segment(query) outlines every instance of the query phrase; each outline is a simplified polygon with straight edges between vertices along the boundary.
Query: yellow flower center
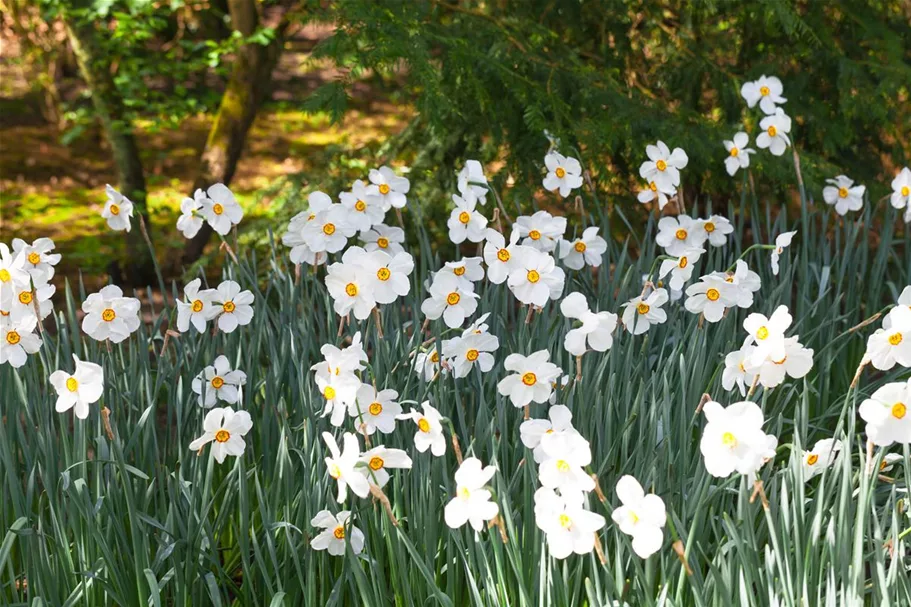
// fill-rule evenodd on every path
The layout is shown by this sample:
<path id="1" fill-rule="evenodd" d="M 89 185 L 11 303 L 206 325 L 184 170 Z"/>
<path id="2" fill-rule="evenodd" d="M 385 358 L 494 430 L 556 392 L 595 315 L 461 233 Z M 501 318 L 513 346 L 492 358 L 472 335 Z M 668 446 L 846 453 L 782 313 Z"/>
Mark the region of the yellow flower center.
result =
<path id="1" fill-rule="evenodd" d="M 213 206 L 213 213 L 217 215 L 219 215 L 223 214 L 224 210 L 223 206 L 221 204 L 215 203 Z"/>
<path id="2" fill-rule="evenodd" d="M 15 345 L 19 343 L 21 338 L 18 332 L 12 330 L 7 333 L 6 337 L 6 341 L 11 345 Z"/>
<path id="3" fill-rule="evenodd" d="M 388 239 L 384 237 L 379 237 L 376 242 L 379 247 L 384 249 L 388 247 L 389 243 Z"/>
<path id="4" fill-rule="evenodd" d="M 111 214 L 116 216 L 119 215 L 120 211 L 120 207 L 116 204 L 111 204 L 109 208 Z"/>
<path id="5" fill-rule="evenodd" d="M 706 295 L 707 299 L 714 302 L 718 300 L 720 296 L 719 291 L 713 288 L 707 289 Z"/>
<path id="6" fill-rule="evenodd" d="M 11 280 L 11 276 L 9 271 L 5 268 L 1 269 L 0 270 L 0 281 L 4 282 L 8 282 Z"/>
<path id="7" fill-rule="evenodd" d="M 758 340 L 763 340 L 767 339 L 769 335 L 769 329 L 765 326 L 761 326 L 755 335 Z"/>
<path id="8" fill-rule="evenodd" d="M 460 487 L 457 492 L 459 499 L 466 500 L 470 499 L 471 495 L 471 491 L 466 487 Z"/>
<path id="9" fill-rule="evenodd" d="M 911 188 L 908 187 L 910 186 L 903 186 L 900 191 L 902 196 L 909 196 L 910 193 L 911 195 Z"/>
<path id="10" fill-rule="evenodd" d="M 78 390 L 79 382 L 73 377 L 71 377 L 66 380 L 65 384 L 67 389 L 71 392 L 75 392 Z"/>
<path id="11" fill-rule="evenodd" d="M 775 137 L 777 134 L 777 129 L 775 125 L 770 125 L 767 130 L 768 135 L 771 137 Z"/>
<path id="12" fill-rule="evenodd" d="M 649 183 L 649 189 L 653 192 L 657 192 L 657 187 L 656 183 L 652 181 L 652 182 Z"/>
<path id="13" fill-rule="evenodd" d="M 562 472 L 566 472 L 570 470 L 570 465 L 566 461 L 561 459 L 557 461 L 556 465 L 558 470 Z"/>
<path id="14" fill-rule="evenodd" d="M 466 270 L 466 266 L 458 266 L 453 269 L 453 273 L 457 276 L 461 276 L 465 274 Z"/>
<path id="15" fill-rule="evenodd" d="M 470 220 L 470 215 L 467 211 L 463 211 L 459 214 L 458 218 L 459 222 L 463 224 L 468 224 Z"/>
<path id="16" fill-rule="evenodd" d="M 704 228 L 706 232 L 711 233 L 715 231 L 716 227 L 714 223 L 712 222 L 707 222 L 704 224 Z"/>
<path id="17" fill-rule="evenodd" d="M 324 390 L 323 395 L 326 400 L 331 400 L 335 398 L 336 394 L 336 390 L 331 386 L 327 386 Z"/>
<path id="18" fill-rule="evenodd" d="M 40 256 L 37 252 L 33 252 L 29 254 L 27 258 L 30 263 L 34 265 L 38 265 L 39 264 L 41 260 Z"/>
<path id="19" fill-rule="evenodd" d="M 33 299 L 32 293 L 29 291 L 23 291 L 18 295 L 18 299 L 21 304 L 26 305 L 30 304 Z"/>
<path id="20" fill-rule="evenodd" d="M 216 376 L 211 379 L 211 384 L 214 389 L 219 389 L 223 386 L 225 382 L 223 378 L 219 376 Z"/>
<path id="21" fill-rule="evenodd" d="M 352 283 L 348 283 L 345 288 L 345 293 L 351 297 L 355 297 L 358 293 L 358 288 L 356 284 Z"/>
<path id="22" fill-rule="evenodd" d="M 422 417 L 417 424 L 420 431 L 426 433 L 430 433 L 430 424 L 427 419 Z"/>
<path id="23" fill-rule="evenodd" d="M 737 442 L 736 438 L 733 433 L 729 432 L 725 432 L 722 436 L 722 441 L 723 445 L 732 448 L 736 446 Z"/>
<path id="24" fill-rule="evenodd" d="M 203 302 L 201 300 L 197 299 L 192 302 L 191 309 L 192 311 L 197 313 L 201 311 L 203 311 L 202 310 L 204 306 Z"/>
<path id="25" fill-rule="evenodd" d="M 729 153 L 731 157 L 737 157 L 739 154 L 739 149 L 735 147 L 732 147 Z"/>
<path id="26" fill-rule="evenodd" d="M 345 539 L 345 531 L 343 527 L 339 526 L 334 529 L 333 534 L 336 539 L 341 540 Z"/>
<path id="27" fill-rule="evenodd" d="M 650 309 L 649 305 L 643 302 L 642 302 L 637 305 L 637 312 L 641 315 L 648 313 Z"/>
<path id="28" fill-rule="evenodd" d="M 681 228 L 676 231 L 675 234 L 676 239 L 681 240 L 686 240 L 688 234 L 686 230 Z"/>
<path id="29" fill-rule="evenodd" d="M 497 258 L 502 262 L 508 262 L 511 256 L 509 250 L 505 249 L 499 249 L 497 253 Z"/>
<path id="30" fill-rule="evenodd" d="M 529 270 L 527 273 L 527 280 L 532 283 L 537 283 L 540 279 L 540 274 L 535 270 Z"/>
<path id="31" fill-rule="evenodd" d="M 387 195 L 390 191 L 390 187 L 389 185 L 384 183 L 385 184 L 380 184 L 378 188 L 380 193 L 383 195 Z"/>
<path id="32" fill-rule="evenodd" d="M 575 251 L 579 253 L 583 253 L 587 250 L 587 246 L 584 242 L 580 240 L 575 243 L 574 246 Z"/>
<path id="33" fill-rule="evenodd" d="M 569 516 L 564 513 L 559 516 L 559 521 L 561 528 L 568 529 L 572 527 L 572 521 Z"/>
<path id="34" fill-rule="evenodd" d="M 656 162 L 656 168 L 660 171 L 665 171 L 667 167 L 667 164 L 665 160 L 661 159 Z"/>
<path id="35" fill-rule="evenodd" d="M 325 235 L 329 235 L 330 236 L 334 234 L 336 230 L 335 224 L 331 223 L 326 223 L 323 227 L 323 231 Z"/>
<path id="36" fill-rule="evenodd" d="M 102 319 L 106 322 L 111 322 L 116 318 L 116 314 L 114 310 L 110 308 L 104 309 L 101 315 Z"/>
<path id="37" fill-rule="evenodd" d="M 329 465 L 328 472 L 331 477 L 335 479 L 341 478 L 342 474 L 341 470 L 337 464 L 333 463 Z"/>
<path id="38" fill-rule="evenodd" d="M 476 361 L 478 359 L 479 355 L 479 351 L 476 349 L 471 349 L 466 352 L 466 359 L 472 362 Z"/>
<path id="39" fill-rule="evenodd" d="M 819 458 L 820 457 L 816 454 L 810 454 L 807 458 L 807 464 L 811 466 L 816 464 Z"/>
<path id="40" fill-rule="evenodd" d="M 845 198 L 848 196 L 849 192 L 847 188 L 845 187 L 840 187 L 838 190 L 838 194 L 840 198 Z"/>
<path id="41" fill-rule="evenodd" d="M 368 410 L 370 414 L 376 416 L 383 412 L 383 407 L 381 403 L 377 402 L 374 402 L 369 405 Z"/>
<path id="42" fill-rule="evenodd" d="M 456 292 L 451 292 L 446 299 L 448 305 L 453 306 L 458 304 L 460 300 L 460 295 Z"/>
<path id="43" fill-rule="evenodd" d="M 529 233 L 529 237 L 533 240 L 539 240 L 541 237 L 541 233 L 537 230 L 531 230 Z"/>
<path id="44" fill-rule="evenodd" d="M 384 465 L 384 460 L 380 457 L 376 456 L 371 458 L 368 464 L 370 468 L 375 471 L 382 469 Z"/>
<path id="45" fill-rule="evenodd" d="M 438 352 L 434 351 L 431 356 L 430 359 L 432 363 L 438 363 L 440 359 L 439 354 Z"/>
<path id="46" fill-rule="evenodd" d="M 389 269 L 385 267 L 383 267 L 377 270 L 377 278 L 381 281 L 387 281 L 391 277 L 391 273 Z"/>
<path id="47" fill-rule="evenodd" d="M 897 332 L 893 334 L 888 338 L 889 343 L 894 346 L 898 346 L 903 340 L 903 334 Z"/>
<path id="48" fill-rule="evenodd" d="M 891 414 L 897 419 L 903 419 L 907 412 L 907 406 L 903 403 L 900 402 L 893 405 L 891 409 Z"/>
<path id="49" fill-rule="evenodd" d="M 357 211 L 361 212 L 365 211 L 365 210 L 367 206 L 365 202 L 361 200 L 357 200 L 354 206 L 354 207 Z"/>
<path id="50" fill-rule="evenodd" d="M 760 87 L 760 94 L 763 96 L 767 96 L 770 94 L 770 90 L 768 86 L 764 86 Z"/>
<path id="51" fill-rule="evenodd" d="M 521 380 L 524 385 L 528 386 L 532 386 L 536 384 L 537 379 L 535 373 L 531 372 L 527 372 L 521 376 Z"/>
<path id="52" fill-rule="evenodd" d="M 222 306 L 225 313 L 232 313 L 236 310 L 236 306 L 233 301 L 225 301 Z"/>
<path id="53" fill-rule="evenodd" d="M 682 269 L 685 269 L 688 265 L 688 260 L 686 256 L 682 256 L 678 261 L 678 267 Z"/>
<path id="54" fill-rule="evenodd" d="M 224 429 L 220 429 L 215 436 L 215 440 L 220 443 L 226 442 L 230 439 L 231 433 Z"/>
<path id="55" fill-rule="evenodd" d="M 780 365 L 784 364 L 787 360 L 787 355 L 786 355 L 780 360 L 772 360 L 773 364 Z"/>
<path id="56" fill-rule="evenodd" d="M 555 174 L 557 178 L 561 179 L 565 177 L 566 173 L 566 171 L 561 167 L 557 167 L 555 170 Z"/>

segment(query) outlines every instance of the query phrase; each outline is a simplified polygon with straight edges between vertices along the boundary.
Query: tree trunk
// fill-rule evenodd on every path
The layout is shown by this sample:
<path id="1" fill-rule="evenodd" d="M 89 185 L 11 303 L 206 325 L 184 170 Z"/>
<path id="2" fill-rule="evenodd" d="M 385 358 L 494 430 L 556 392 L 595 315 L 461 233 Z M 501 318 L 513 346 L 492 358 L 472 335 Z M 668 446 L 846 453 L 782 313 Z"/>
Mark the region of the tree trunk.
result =
<path id="1" fill-rule="evenodd" d="M 146 185 L 138 147 L 132 131 L 132 126 L 126 117 L 123 103 L 107 64 L 97 44 L 94 24 L 71 14 L 66 14 L 65 23 L 67 34 L 81 74 L 90 92 L 96 115 L 100 119 L 104 134 L 111 148 L 118 176 L 119 191 L 134 203 L 134 220 L 138 222 L 141 217 L 149 228 L 146 206 Z M 127 251 L 122 268 L 112 261 L 110 272 L 115 282 L 125 281 L 133 285 L 149 285 L 155 276 L 151 253 L 138 225 L 133 225 L 131 231 L 126 233 Z"/>
<path id="2" fill-rule="evenodd" d="M 273 70 L 280 56 L 288 23 L 284 18 L 277 28 L 274 39 L 266 46 L 249 42 L 238 50 L 218 112 L 212 125 L 201 158 L 200 169 L 192 189 L 205 188 L 215 183 L 229 184 L 234 175 L 249 130 L 262 104 L 270 92 Z M 233 28 L 245 37 L 252 35 L 260 23 L 255 0 L 227 0 Z M 183 255 L 183 262 L 190 265 L 201 256 L 212 233 L 211 226 L 204 224 L 198 234 L 188 242 Z"/>

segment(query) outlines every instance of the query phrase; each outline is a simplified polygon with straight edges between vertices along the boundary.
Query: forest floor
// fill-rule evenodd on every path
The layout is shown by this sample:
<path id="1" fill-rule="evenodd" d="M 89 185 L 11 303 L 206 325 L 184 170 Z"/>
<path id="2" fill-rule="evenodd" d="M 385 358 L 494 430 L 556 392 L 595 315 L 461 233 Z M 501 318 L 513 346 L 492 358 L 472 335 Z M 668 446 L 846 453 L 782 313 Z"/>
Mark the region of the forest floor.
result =
<path id="1" fill-rule="evenodd" d="M 100 214 L 105 202 L 104 184 L 116 185 L 116 175 L 111 156 L 99 129 L 90 129 L 65 144 L 61 130 L 41 117 L 38 97 L 28 89 L 29 76 L 20 66 L 3 58 L 0 92 L 0 242 L 10 243 L 16 236 L 29 241 L 42 236 L 53 238 L 63 258 L 58 274 L 75 280 L 81 271 L 89 283 L 103 282 L 112 255 L 122 255 L 124 239 L 108 229 Z M 289 210 L 276 208 L 268 197 L 258 194 L 284 176 L 295 174 L 318 175 L 327 173 L 341 149 L 351 156 L 373 148 L 403 129 L 413 113 L 408 106 L 395 102 L 374 84 L 364 82 L 355 89 L 351 106 L 341 123 L 333 125 L 326 114 L 304 112 L 300 107 L 310 92 L 338 75 L 332 68 L 310 57 L 313 46 L 332 31 L 325 27 L 308 27 L 300 31 L 290 42 L 274 74 L 272 99 L 262 108 L 250 132 L 231 187 L 246 210 L 245 223 L 264 220 Z M 189 196 L 213 114 L 188 117 L 178 128 L 160 129 L 140 122 L 135 127 L 146 175 L 152 236 L 160 258 L 178 257 L 185 242 L 175 226 L 182 197 Z"/>

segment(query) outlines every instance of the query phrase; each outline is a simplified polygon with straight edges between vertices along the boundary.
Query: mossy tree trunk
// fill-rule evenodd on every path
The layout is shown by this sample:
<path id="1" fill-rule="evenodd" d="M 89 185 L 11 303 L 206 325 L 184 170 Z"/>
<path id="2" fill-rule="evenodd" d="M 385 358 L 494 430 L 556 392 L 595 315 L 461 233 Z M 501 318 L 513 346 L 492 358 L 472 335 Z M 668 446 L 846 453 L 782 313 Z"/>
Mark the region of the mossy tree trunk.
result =
<path id="1" fill-rule="evenodd" d="M 127 253 L 121 267 L 112 261 L 110 272 L 115 282 L 124 281 L 133 285 L 149 285 L 154 278 L 154 266 L 149 248 L 137 223 L 142 218 L 149 229 L 146 201 L 146 187 L 141 159 L 130 121 L 126 116 L 123 101 L 112 77 L 109 65 L 98 43 L 96 29 L 93 22 L 82 19 L 76 12 L 66 11 L 64 15 L 67 35 L 83 79 L 90 93 L 95 112 L 101 123 L 105 137 L 111 148 L 118 176 L 118 189 L 134 203 L 134 225 L 130 232 L 126 233 Z"/>
<path id="2" fill-rule="evenodd" d="M 268 44 L 246 43 L 238 50 L 218 112 L 211 127 L 201 158 L 200 170 L 192 189 L 205 188 L 214 183 L 229 184 L 234 175 L 250 128 L 262 104 L 270 93 L 273 70 L 279 58 L 284 42 L 284 35 L 289 22 L 287 13 L 276 29 L 274 39 Z M 231 15 L 232 27 L 246 38 L 252 35 L 259 25 L 260 20 L 255 0 L 228 0 L 227 4 Z M 212 233 L 210 226 L 205 223 L 201 230 L 186 246 L 182 261 L 188 265 L 200 257 Z"/>

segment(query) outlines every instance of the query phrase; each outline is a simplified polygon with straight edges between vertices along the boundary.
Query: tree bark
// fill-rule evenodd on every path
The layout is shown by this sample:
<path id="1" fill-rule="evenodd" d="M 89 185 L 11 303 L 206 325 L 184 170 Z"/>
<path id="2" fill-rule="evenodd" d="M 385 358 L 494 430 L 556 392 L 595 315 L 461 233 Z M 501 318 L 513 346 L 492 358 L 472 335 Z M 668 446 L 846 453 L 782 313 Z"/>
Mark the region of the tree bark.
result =
<path id="1" fill-rule="evenodd" d="M 146 185 L 138 147 L 120 95 L 97 41 L 94 24 L 68 12 L 64 15 L 66 31 L 81 74 L 90 92 L 95 112 L 101 123 L 104 134 L 111 148 L 118 176 L 118 185 L 120 192 L 134 203 L 134 223 L 142 219 L 150 229 L 146 206 Z M 155 276 L 152 255 L 138 225 L 133 225 L 131 231 L 126 233 L 127 253 L 122 268 L 113 261 L 109 271 L 116 283 L 123 281 L 133 285 L 149 285 Z"/>
<path id="2" fill-rule="evenodd" d="M 192 189 L 205 188 L 215 183 L 229 184 L 233 177 L 245 143 L 247 134 L 262 104 L 270 93 L 273 70 L 280 56 L 288 23 L 284 17 L 277 28 L 273 40 L 267 45 L 252 43 L 245 44 L 238 50 L 224 94 L 201 156 L 200 169 Z M 260 24 L 255 0 L 227 0 L 233 28 L 245 37 L 252 35 Z M 187 243 L 183 256 L 183 262 L 190 265 L 200 257 L 213 231 L 208 224 L 204 224 L 197 235 Z"/>

